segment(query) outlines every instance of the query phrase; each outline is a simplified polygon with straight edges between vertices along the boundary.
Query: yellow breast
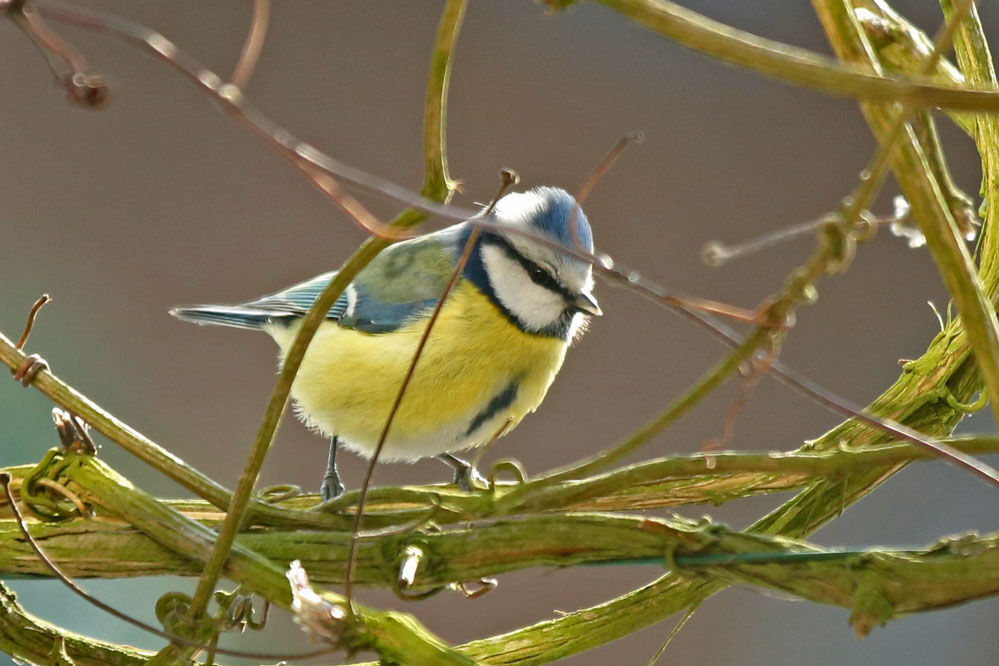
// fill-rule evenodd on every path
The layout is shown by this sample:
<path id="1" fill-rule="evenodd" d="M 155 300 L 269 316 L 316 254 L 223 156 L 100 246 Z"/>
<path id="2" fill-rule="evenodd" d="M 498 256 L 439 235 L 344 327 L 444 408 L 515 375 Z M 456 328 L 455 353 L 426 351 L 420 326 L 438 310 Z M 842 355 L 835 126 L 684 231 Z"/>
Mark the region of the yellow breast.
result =
<path id="1" fill-rule="evenodd" d="M 519 330 L 474 286 L 463 280 L 456 285 L 435 324 L 393 423 L 381 457 L 385 460 L 412 460 L 487 443 L 503 423 L 510 421 L 509 429 L 538 407 L 564 360 L 567 344 L 561 339 L 528 335 Z M 366 455 L 372 454 L 426 325 L 425 317 L 390 333 L 370 334 L 340 327 L 334 322 L 323 322 L 312 342 L 291 392 L 302 415 L 314 427 Z M 298 325 L 291 328 L 275 328 L 269 331 L 285 355 Z"/>

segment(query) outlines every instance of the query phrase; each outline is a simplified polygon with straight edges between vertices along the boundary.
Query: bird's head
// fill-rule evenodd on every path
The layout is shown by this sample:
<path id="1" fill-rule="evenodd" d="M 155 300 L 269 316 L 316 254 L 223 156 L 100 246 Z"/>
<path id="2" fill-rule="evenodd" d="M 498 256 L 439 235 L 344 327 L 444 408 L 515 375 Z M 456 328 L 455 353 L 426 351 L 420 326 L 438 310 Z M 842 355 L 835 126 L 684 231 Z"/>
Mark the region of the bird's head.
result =
<path id="1" fill-rule="evenodd" d="M 593 278 L 590 264 L 570 254 L 532 240 L 512 230 L 520 230 L 548 238 L 564 246 L 592 253 L 593 245 L 591 228 L 586 216 L 573 197 L 562 189 L 550 187 L 539 187 L 526 192 L 507 194 L 498 201 L 490 215 L 490 219 L 511 228 L 511 232 L 495 231 L 484 233 L 479 248 L 481 264 L 494 298 L 520 328 L 530 333 L 555 336 L 570 340 L 580 332 L 588 316 L 600 316 L 602 312 L 592 294 Z"/>

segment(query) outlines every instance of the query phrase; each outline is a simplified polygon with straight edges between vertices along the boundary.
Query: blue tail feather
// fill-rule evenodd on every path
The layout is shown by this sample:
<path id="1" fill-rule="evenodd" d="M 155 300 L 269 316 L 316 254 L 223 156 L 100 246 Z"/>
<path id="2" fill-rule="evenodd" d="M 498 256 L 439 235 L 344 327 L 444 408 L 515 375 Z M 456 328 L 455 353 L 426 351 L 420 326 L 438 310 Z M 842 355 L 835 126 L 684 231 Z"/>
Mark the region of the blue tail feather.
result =
<path id="1" fill-rule="evenodd" d="M 199 324 L 207 324 L 227 326 L 255 330 L 288 316 L 280 313 L 243 306 L 206 305 L 179 307 L 171 309 L 169 313 L 179 319 Z"/>

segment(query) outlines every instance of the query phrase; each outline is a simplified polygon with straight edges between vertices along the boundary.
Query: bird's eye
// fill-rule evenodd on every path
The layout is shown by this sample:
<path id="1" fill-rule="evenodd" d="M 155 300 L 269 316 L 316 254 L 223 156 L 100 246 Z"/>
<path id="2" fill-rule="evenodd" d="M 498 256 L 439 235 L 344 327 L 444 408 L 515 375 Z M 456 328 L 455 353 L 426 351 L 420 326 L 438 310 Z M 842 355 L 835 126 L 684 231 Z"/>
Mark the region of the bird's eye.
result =
<path id="1" fill-rule="evenodd" d="M 528 275 L 534 283 L 552 290 L 557 290 L 558 286 L 556 281 L 552 275 L 546 270 L 540 266 L 532 262 L 528 262 L 527 269 Z"/>

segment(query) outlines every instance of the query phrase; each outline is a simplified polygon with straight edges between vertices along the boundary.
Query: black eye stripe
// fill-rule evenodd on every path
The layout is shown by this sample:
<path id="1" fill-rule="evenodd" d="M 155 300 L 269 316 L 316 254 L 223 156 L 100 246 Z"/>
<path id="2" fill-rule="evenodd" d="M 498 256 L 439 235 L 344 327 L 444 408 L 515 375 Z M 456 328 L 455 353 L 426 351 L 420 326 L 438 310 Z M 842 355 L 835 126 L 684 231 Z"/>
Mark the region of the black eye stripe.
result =
<path id="1" fill-rule="evenodd" d="M 576 314 L 569 304 L 573 297 L 565 291 L 559 290 L 563 294 L 567 304 L 561 315 L 542 329 L 527 324 L 510 310 L 497 296 L 493 288 L 492 281 L 485 268 L 484 247 L 488 246 L 501 249 L 507 257 L 523 266 L 520 255 L 502 238 L 495 233 L 483 232 L 480 237 L 475 251 L 466 268 L 466 275 L 492 302 L 501 313 L 524 333 L 533 336 L 556 338 L 568 340 L 571 327 Z"/>
<path id="2" fill-rule="evenodd" d="M 559 294 L 568 300 L 573 297 L 570 293 L 550 272 L 533 261 L 525 257 L 504 239 L 498 236 L 490 236 L 486 242 L 496 245 L 502 248 L 507 256 L 520 264 L 532 281 L 542 287 Z"/>

